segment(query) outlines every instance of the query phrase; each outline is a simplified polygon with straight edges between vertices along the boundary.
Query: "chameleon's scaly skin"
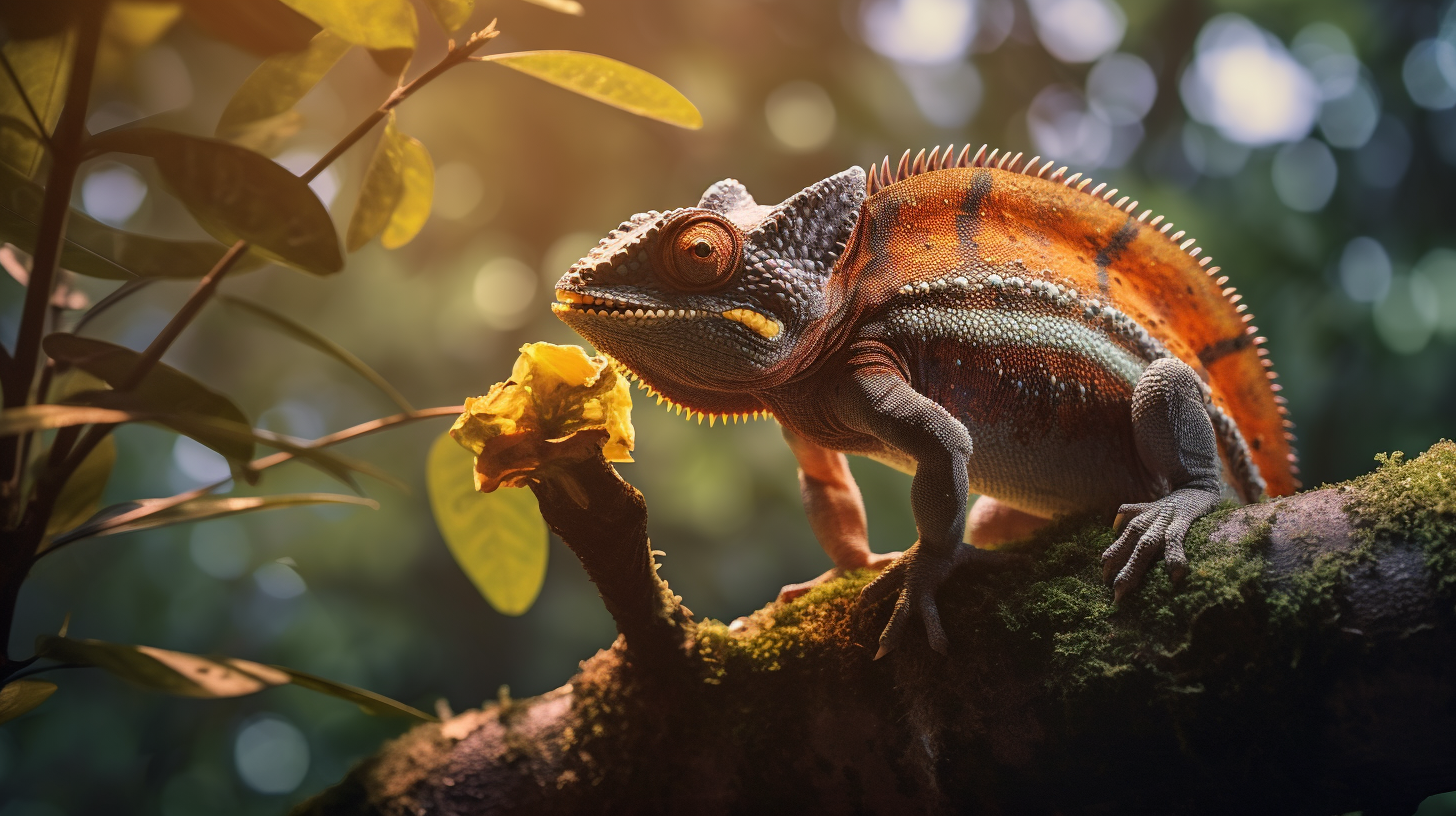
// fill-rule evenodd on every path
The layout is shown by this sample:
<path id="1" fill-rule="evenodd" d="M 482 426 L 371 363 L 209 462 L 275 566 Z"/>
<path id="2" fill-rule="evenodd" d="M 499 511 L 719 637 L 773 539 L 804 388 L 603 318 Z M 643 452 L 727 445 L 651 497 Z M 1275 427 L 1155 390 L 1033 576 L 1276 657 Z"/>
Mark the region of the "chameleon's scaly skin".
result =
<path id="1" fill-rule="evenodd" d="M 865 172 L 857 166 L 812 186 L 774 208 L 760 205 L 733 179 L 709 187 L 696 208 L 634 215 L 559 281 L 557 314 L 679 409 L 715 418 L 768 411 L 784 425 L 806 470 L 844 471 L 814 449 L 866 454 L 914 473 L 912 503 L 920 540 L 864 591 L 867 602 L 898 592 L 898 604 L 881 638 L 881 654 L 894 647 L 917 616 L 937 650 L 946 648 L 933 594 L 957 559 L 971 492 L 985 495 L 1022 514 L 1043 518 L 1084 510 L 1116 510 L 1132 519 L 1103 560 L 1119 596 L 1135 585 L 1161 552 L 1176 575 L 1187 567 L 1181 544 L 1190 524 L 1217 502 L 1224 479 L 1245 500 L 1290 493 L 1297 485 L 1289 425 L 1261 343 L 1226 279 L 1182 236 L 1113 192 L 1032 162 L 986 156 L 937 152 Z M 833 501 L 812 501 L 811 488 L 824 480 L 806 479 L 805 492 L 815 529 L 840 566 L 853 565 L 859 527 L 823 518 Z"/>

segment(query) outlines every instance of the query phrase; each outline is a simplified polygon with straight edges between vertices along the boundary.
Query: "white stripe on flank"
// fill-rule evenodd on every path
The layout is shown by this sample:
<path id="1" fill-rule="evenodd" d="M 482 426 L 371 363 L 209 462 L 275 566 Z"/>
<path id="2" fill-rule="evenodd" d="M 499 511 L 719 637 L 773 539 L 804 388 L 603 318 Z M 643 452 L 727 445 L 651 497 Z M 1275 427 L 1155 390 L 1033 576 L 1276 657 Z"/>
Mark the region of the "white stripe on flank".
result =
<path id="1" fill-rule="evenodd" d="M 1101 369 L 1121 378 L 1133 387 L 1149 364 L 1119 345 L 1103 332 L 1079 320 L 1057 316 L 987 309 L 954 309 L 927 305 L 900 309 L 889 314 L 889 322 L 908 336 L 926 339 L 954 339 L 974 345 L 997 347 L 1030 347 L 1055 350 L 1083 357 Z"/>

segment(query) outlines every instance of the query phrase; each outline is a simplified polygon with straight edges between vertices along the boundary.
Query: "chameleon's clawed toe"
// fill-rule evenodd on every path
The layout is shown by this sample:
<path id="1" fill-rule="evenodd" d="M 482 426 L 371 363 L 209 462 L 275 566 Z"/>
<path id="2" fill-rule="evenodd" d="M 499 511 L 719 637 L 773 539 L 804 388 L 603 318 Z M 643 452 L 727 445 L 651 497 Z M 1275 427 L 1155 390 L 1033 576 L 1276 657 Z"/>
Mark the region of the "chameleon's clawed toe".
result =
<path id="1" fill-rule="evenodd" d="M 1153 502 L 1122 506 L 1119 510 L 1119 521 L 1125 521 L 1118 538 L 1103 554 L 1103 578 L 1114 585 L 1114 604 L 1139 585 L 1158 556 L 1164 555 L 1170 575 L 1175 582 L 1183 580 L 1187 572 L 1187 559 L 1184 550 L 1184 540 L 1193 522 L 1213 508 L 1219 498 L 1217 493 L 1199 489 L 1180 489 Z"/>

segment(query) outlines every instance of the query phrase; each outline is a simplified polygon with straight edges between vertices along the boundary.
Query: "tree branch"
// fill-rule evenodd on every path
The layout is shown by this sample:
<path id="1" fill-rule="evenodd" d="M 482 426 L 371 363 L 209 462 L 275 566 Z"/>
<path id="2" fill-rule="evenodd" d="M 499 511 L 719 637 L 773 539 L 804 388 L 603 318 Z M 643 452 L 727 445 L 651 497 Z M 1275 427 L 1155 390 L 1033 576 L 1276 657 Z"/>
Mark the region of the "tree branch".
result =
<path id="1" fill-rule="evenodd" d="M 343 782 L 296 809 L 295 814 L 868 812 L 875 813 L 1339 813 L 1411 813 L 1423 797 L 1456 787 L 1456 446 L 1446 441 L 1412 463 L 1391 463 L 1356 481 L 1263 504 L 1219 511 L 1195 526 L 1188 545 L 1193 572 L 1178 588 L 1158 569 L 1144 588 L 1115 608 L 1099 574 L 1098 554 L 1112 537 L 1098 522 L 1063 522 L 1031 542 L 1019 569 L 959 569 L 939 595 L 952 653 L 941 658 L 919 639 L 878 662 L 867 647 L 890 610 L 854 611 L 861 573 L 728 625 L 684 621 L 686 670 L 667 677 L 638 658 L 632 632 L 585 663 L 569 684 L 538 698 L 504 702 L 412 730 L 354 769 Z M 591 461 L 571 470 L 585 488 L 597 529 L 560 522 L 587 515 L 566 496 L 538 491 L 543 511 L 582 559 L 624 553 L 643 520 L 633 496 L 595 474 L 604 465 Z M 591 570 L 610 607 L 622 581 Z"/>

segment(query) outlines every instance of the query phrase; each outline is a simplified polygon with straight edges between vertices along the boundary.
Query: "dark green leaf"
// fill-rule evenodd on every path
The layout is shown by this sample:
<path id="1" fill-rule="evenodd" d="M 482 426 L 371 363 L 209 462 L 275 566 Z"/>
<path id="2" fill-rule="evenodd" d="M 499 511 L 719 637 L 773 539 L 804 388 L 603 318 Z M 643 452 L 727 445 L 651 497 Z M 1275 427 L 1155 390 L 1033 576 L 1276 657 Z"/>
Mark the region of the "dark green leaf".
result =
<path id="1" fill-rule="evenodd" d="M 702 116 L 691 102 L 667 82 L 641 69 L 599 55 L 570 51 L 529 51 L 484 56 L 480 59 L 503 65 L 591 98 L 636 114 L 689 129 L 702 128 Z"/>
<path id="2" fill-rule="evenodd" d="M 317 692 L 337 697 L 354 703 L 367 713 L 376 716 L 411 716 L 425 721 L 438 722 L 437 718 L 412 707 L 370 691 L 325 679 L 312 674 L 281 666 L 274 665 L 270 667 L 286 674 L 291 678 L 294 684 Z"/>
<path id="3" fill-rule="evenodd" d="M 91 537 L 99 537 L 209 520 L 242 513 L 318 504 L 347 504 L 379 509 L 374 500 L 340 494 L 320 493 L 300 493 L 252 497 L 217 496 L 205 495 L 174 503 L 167 499 L 147 499 L 113 505 L 96 514 L 83 525 L 55 537 L 52 547 Z"/>
<path id="4" fill-rule="evenodd" d="M 0 3 L 0 22 L 11 41 L 16 41 L 48 37 L 62 32 L 69 23 L 73 4 L 64 0 L 49 0 L 45 2 L 32 3 L 24 2 L 12 2 Z"/>
<path id="5" fill-rule="evenodd" d="M 201 138 L 150 127 L 138 127 L 109 131 L 93 138 L 87 147 L 92 153 L 114 151 L 153 157 L 163 177 L 204 229 L 228 245 L 241 238 L 255 244 L 265 255 L 314 274 L 330 274 L 343 269 L 343 259 L 329 214 L 307 183 L 262 155 L 221 140 Z"/>
<path id="6" fill-rule="evenodd" d="M 172 423 L 177 415 L 197 415 L 217 418 L 229 423 L 247 428 L 250 422 L 231 400 L 201 384 L 191 377 L 165 364 L 157 363 L 133 392 L 124 395 L 111 391 L 92 392 L 87 404 L 170 417 L 160 420 L 188 435 L 194 435 Z M 141 356 L 136 352 L 104 341 L 55 332 L 44 339 L 42 346 L 48 356 L 100 378 L 114 388 L 126 381 Z M 237 464 L 246 463 L 253 458 L 254 447 L 251 439 L 243 439 L 224 434 L 206 434 L 207 438 L 195 438 Z"/>
<path id="7" fill-rule="evenodd" d="M 521 615 L 532 606 L 544 581 L 548 549 L 547 531 L 534 495 L 529 489 L 503 487 L 485 495 L 475 490 L 471 453 L 460 446 L 447 432 L 438 437 L 430 449 L 427 464 L 427 485 L 434 517 L 453 557 L 493 608 L 505 615 Z"/>
<path id="8" fill-rule="evenodd" d="M 116 448 L 114 437 L 107 435 L 86 457 L 68 479 L 53 508 L 46 529 L 46 535 L 51 536 L 80 524 L 95 514 L 115 464 Z"/>
<path id="9" fill-rule="evenodd" d="M 276 117 L 290 110 L 338 61 L 353 45 L 329 30 L 322 30 L 314 37 L 306 50 L 277 55 L 266 60 L 247 78 L 228 103 L 216 128 L 218 137 L 233 139 L 245 125 Z"/>
<path id="10" fill-rule="evenodd" d="M 468 21 L 474 10 L 474 0 L 425 0 L 426 5 L 441 27 L 448 33 L 458 29 Z"/>
<path id="11" fill-rule="evenodd" d="M 307 47 L 310 40 L 319 30 L 319 26 L 278 0 L 184 0 L 184 7 L 190 20 L 207 34 L 261 56 L 270 56 L 278 53 L 299 51 Z"/>
<path id="12" fill-rule="evenodd" d="M 221 302 L 250 314 L 290 337 L 340 361 L 376 387 L 405 412 L 413 412 L 413 408 L 400 392 L 374 370 L 346 349 L 305 326 L 275 311 L 256 303 L 224 294 L 216 296 Z"/>
<path id="13" fill-rule="evenodd" d="M 398 49 L 378 50 L 368 49 L 371 59 L 385 74 L 394 79 L 401 80 L 413 57 L 414 50 L 400 48 Z"/>
<path id="14" fill-rule="evenodd" d="M 404 49 L 412 50 L 417 46 L 418 24 L 413 7 L 408 0 L 284 0 L 294 9 L 349 41 L 375 50 Z"/>
<path id="15" fill-rule="evenodd" d="M 9 721 L 39 706 L 57 690 L 56 684 L 47 681 L 30 679 L 21 679 L 7 684 L 0 688 L 0 724 Z"/>
<path id="16" fill-rule="evenodd" d="M 174 241 L 131 233 L 102 224 L 73 209 L 67 222 L 67 239 L 61 259 L 61 267 L 91 277 L 121 280 L 140 278 L 199 278 L 206 274 L 226 252 L 226 248 L 210 241 Z M 43 189 L 6 166 L 0 165 L 0 239 L 14 244 L 27 252 L 34 252 Z M 259 267 L 261 260 L 248 255 L 235 266 L 235 272 Z"/>
<path id="17" fill-rule="evenodd" d="M 416 139 L 400 134 L 402 139 L 400 146 L 401 170 L 401 195 L 381 236 L 381 245 L 387 249 L 394 249 L 406 244 L 416 236 L 428 219 L 432 206 L 434 190 L 434 167 L 427 149 Z"/>
<path id="18" fill-rule="evenodd" d="M 50 36 L 32 39 L 14 39 L 4 43 L 0 50 L 18 77 L 24 96 L 17 92 L 9 76 L 0 74 L 0 114 L 29 124 L 30 134 L 7 128 L 0 130 L 0 161 L 27 178 L 35 176 L 45 155 L 45 148 L 34 136 L 35 125 L 31 112 L 32 107 L 47 134 L 53 129 L 63 105 L 74 38 L 67 32 L 59 32 Z"/>
<path id="19" fill-rule="evenodd" d="M 408 138 L 397 129 L 395 114 L 391 111 L 364 176 L 356 206 L 350 220 L 346 236 L 346 246 L 349 252 L 357 251 L 385 229 L 404 192 L 403 169 L 405 142 Z"/>

